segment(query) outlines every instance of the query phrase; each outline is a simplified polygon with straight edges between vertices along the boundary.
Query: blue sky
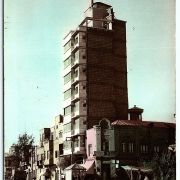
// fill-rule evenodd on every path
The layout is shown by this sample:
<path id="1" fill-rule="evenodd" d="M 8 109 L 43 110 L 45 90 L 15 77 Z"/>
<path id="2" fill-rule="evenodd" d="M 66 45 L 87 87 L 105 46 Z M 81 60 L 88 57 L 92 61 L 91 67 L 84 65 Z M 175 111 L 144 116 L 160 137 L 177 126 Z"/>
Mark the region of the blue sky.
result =
<path id="1" fill-rule="evenodd" d="M 58 0 L 6 0 L 4 3 L 4 9 L 5 13 L 4 18 L 5 23 L 4 28 L 5 51 L 4 52 L 5 94 L 5 150 L 7 151 L 10 145 L 17 140 L 18 135 L 26 131 L 27 133 L 32 134 L 36 137 L 37 143 L 39 138 L 39 129 L 51 126 L 54 117 L 62 112 L 62 53 L 62 39 L 71 29 L 75 29 L 83 19 L 83 12 L 88 8 L 88 0 L 70 0 L 66 1 Z M 174 18 L 175 10 L 175 0 L 103 0 L 101 1 L 112 5 L 114 9 L 116 18 L 127 21 L 127 45 L 128 79 L 129 108 L 135 104 L 140 107 L 144 108 L 143 119 L 148 120 L 172 122 L 175 111 L 175 22 Z"/>

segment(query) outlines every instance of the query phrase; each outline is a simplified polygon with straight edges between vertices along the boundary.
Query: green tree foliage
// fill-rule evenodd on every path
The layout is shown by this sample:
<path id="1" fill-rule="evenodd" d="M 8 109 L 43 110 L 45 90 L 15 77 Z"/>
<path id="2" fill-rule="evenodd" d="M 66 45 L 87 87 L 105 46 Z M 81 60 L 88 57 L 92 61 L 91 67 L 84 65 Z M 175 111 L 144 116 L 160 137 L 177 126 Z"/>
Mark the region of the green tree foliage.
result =
<path id="1" fill-rule="evenodd" d="M 13 145 L 14 149 L 13 158 L 14 165 L 17 169 L 20 165 L 20 162 L 22 162 L 26 164 L 27 166 L 29 163 L 30 154 L 29 150 L 33 147 L 34 139 L 35 138 L 31 135 L 26 134 L 28 133 L 23 133 L 25 134 L 19 135 L 17 143 L 14 143 Z"/>

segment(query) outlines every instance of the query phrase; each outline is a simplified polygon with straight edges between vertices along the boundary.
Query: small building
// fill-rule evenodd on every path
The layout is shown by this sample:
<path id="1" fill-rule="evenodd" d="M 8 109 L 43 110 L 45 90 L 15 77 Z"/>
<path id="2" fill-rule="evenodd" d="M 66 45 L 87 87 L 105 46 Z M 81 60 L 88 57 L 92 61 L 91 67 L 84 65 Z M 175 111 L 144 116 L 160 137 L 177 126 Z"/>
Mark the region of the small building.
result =
<path id="1" fill-rule="evenodd" d="M 112 123 L 112 125 L 114 129 L 115 135 L 114 134 L 115 140 L 115 145 L 116 157 L 120 162 L 121 165 L 131 165 L 140 166 L 142 165 L 144 161 L 148 161 L 151 160 L 155 153 L 160 153 L 170 145 L 175 143 L 175 124 L 173 123 L 169 123 L 153 121 L 142 121 L 142 115 L 143 109 L 139 108 L 135 106 L 135 107 L 129 109 L 129 114 L 130 120 L 117 120 Z"/>
<path id="2" fill-rule="evenodd" d="M 4 174 L 5 172 L 4 177 L 5 175 L 5 180 L 10 180 L 12 178 L 13 172 L 13 162 L 12 155 L 8 153 L 5 153 L 5 163 Z"/>
<path id="3" fill-rule="evenodd" d="M 142 121 L 142 115 L 143 109 L 136 107 L 132 107 L 134 108 L 129 109 L 129 114 L 130 120 L 117 120 L 111 123 L 108 119 L 102 119 L 98 125 L 93 126 L 93 128 L 87 130 L 86 133 L 87 140 L 86 141 L 86 148 L 87 158 L 84 166 L 87 170 L 87 174 L 96 174 L 100 176 L 105 180 L 114 177 L 125 167 L 132 167 L 137 170 L 142 168 L 142 171 L 146 171 L 143 169 L 144 162 L 151 161 L 155 154 L 162 153 L 171 144 L 175 144 L 175 124 L 173 123 L 158 122 L 148 121 Z M 147 171 L 151 172 L 150 170 Z"/>
<path id="4" fill-rule="evenodd" d="M 85 168 L 81 165 L 75 163 L 75 164 L 70 165 L 70 166 L 65 169 L 65 179 L 67 180 L 80 179 L 84 179 L 84 178 L 86 174 L 86 168 Z"/>
<path id="5" fill-rule="evenodd" d="M 109 179 L 115 175 L 115 163 L 112 163 L 112 159 L 115 159 L 115 141 L 114 135 L 115 133 L 113 128 L 111 125 L 110 121 L 106 119 L 102 119 L 99 123 L 98 125 L 93 126 L 93 128 L 87 130 L 86 133 L 87 139 L 86 143 L 86 147 L 87 151 L 86 150 L 87 155 L 87 159 L 86 159 L 84 167 L 86 168 L 87 172 L 87 174 L 96 174 L 99 176 L 103 177 L 104 180 Z"/>

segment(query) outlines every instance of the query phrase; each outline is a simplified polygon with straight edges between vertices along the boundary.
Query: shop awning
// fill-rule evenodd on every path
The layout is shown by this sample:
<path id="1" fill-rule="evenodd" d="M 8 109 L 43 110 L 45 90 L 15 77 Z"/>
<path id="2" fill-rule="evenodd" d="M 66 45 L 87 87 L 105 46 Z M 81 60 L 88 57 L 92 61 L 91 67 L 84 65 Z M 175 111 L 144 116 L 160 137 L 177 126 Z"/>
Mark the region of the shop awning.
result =
<path id="1" fill-rule="evenodd" d="M 141 167 L 130 166 L 126 165 L 128 166 L 120 166 L 127 171 L 138 171 L 139 170 L 143 172 L 152 172 L 152 169 Z"/>
<path id="2" fill-rule="evenodd" d="M 83 164 L 83 167 L 86 168 L 86 173 L 89 174 L 94 174 L 94 161 L 95 163 L 94 159 L 90 159 L 86 160 L 85 164 Z"/>
<path id="3" fill-rule="evenodd" d="M 82 165 L 78 164 L 75 163 L 75 164 L 70 165 L 69 167 L 65 168 L 65 170 L 85 170 L 85 169 Z"/>

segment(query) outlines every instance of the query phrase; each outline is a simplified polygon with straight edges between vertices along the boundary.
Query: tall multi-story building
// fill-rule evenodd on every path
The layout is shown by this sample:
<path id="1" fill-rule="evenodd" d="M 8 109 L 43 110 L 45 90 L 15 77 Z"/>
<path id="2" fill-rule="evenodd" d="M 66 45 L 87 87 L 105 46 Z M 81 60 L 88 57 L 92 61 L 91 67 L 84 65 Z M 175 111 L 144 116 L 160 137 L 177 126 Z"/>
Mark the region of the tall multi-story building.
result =
<path id="1" fill-rule="evenodd" d="M 117 119 L 128 119 L 128 104 L 127 81 L 126 29 L 126 22 L 115 18 L 113 8 L 109 5 L 99 2 L 95 2 L 91 1 L 91 5 L 84 13 L 85 17 L 76 30 L 70 32 L 64 39 L 64 73 L 63 71 L 64 81 L 64 129 L 63 135 L 64 143 L 64 155 L 68 155 L 72 154 L 76 159 L 74 160 L 82 160 L 85 153 L 85 133 L 86 129 L 92 128 L 94 124 L 98 124 L 99 120 L 103 118 L 108 118 L 111 122 Z"/>

